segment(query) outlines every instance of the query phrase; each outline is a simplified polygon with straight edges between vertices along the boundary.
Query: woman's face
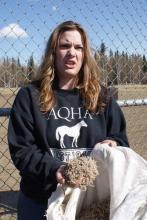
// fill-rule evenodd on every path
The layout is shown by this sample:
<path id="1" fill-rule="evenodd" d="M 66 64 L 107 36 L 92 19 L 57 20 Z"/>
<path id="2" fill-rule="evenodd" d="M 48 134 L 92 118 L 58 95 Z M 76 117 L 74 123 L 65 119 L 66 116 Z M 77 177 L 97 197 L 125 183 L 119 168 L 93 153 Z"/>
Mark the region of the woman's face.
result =
<path id="1" fill-rule="evenodd" d="M 83 62 L 83 58 L 84 54 L 83 49 L 83 44 L 81 34 L 76 30 L 69 30 L 71 31 L 66 31 L 61 34 L 59 38 L 55 52 L 55 68 L 58 75 L 59 80 L 65 81 L 77 78 L 77 76 L 82 66 Z"/>

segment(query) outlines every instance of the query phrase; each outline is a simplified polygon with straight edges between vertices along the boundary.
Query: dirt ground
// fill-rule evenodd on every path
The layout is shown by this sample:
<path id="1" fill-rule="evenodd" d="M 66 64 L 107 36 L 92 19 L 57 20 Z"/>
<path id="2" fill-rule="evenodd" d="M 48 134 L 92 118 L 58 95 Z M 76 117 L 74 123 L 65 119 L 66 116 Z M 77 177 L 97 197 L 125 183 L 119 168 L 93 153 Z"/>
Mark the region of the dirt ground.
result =
<path id="1" fill-rule="evenodd" d="M 15 169 L 10 160 L 7 143 L 7 133 L 8 117 L 1 117 L 0 120 L 0 220 L 16 220 L 16 205 L 19 188 L 19 177 L 18 173 Z M 127 128 L 128 136 L 131 148 L 139 154 L 145 159 L 147 160 L 147 106 L 145 105 L 143 106 L 122 107 L 126 120 L 127 124 Z M 120 86 L 118 90 L 118 100 L 135 99 L 140 99 L 147 98 L 147 86 L 141 86 L 135 85 L 137 86 Z M 0 108 L 11 107 L 15 96 L 18 90 L 14 88 L 15 89 L 6 89 L 0 88 Z"/>
<path id="2" fill-rule="evenodd" d="M 127 124 L 127 131 L 130 144 L 131 148 L 138 153 L 147 160 L 147 105 L 137 106 L 126 107 L 122 107 L 126 120 Z M 118 98 L 119 100 L 138 99 L 147 99 L 147 85 L 141 86 L 142 85 L 130 86 L 126 85 L 128 86 L 119 86 Z"/>

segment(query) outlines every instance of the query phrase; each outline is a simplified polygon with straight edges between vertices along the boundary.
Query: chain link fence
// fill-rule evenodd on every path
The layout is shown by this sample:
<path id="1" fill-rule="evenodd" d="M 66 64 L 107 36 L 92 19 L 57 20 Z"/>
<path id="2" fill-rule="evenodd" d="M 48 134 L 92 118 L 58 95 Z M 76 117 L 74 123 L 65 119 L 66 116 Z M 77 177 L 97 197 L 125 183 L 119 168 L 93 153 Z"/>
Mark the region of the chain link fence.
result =
<path id="1" fill-rule="evenodd" d="M 85 0 L 81 1 L 75 0 L 39 0 L 18 0 L 12 1 L 0 0 L 0 117 L 0 211 L 0 219 L 5 220 L 16 219 L 16 205 L 19 188 L 19 174 L 11 162 L 8 149 L 7 138 L 8 115 L 15 97 L 20 87 L 24 85 L 34 78 L 37 69 L 40 63 L 46 43 L 50 34 L 56 25 L 65 20 L 74 20 L 81 24 L 87 31 L 95 58 L 102 71 L 101 77 L 104 84 L 112 88 L 113 92 L 117 91 L 117 97 L 119 105 L 121 106 L 126 118 L 130 144 L 134 150 L 147 160 L 147 80 L 147 62 L 146 58 L 147 54 L 147 0 L 102 0 Z"/>

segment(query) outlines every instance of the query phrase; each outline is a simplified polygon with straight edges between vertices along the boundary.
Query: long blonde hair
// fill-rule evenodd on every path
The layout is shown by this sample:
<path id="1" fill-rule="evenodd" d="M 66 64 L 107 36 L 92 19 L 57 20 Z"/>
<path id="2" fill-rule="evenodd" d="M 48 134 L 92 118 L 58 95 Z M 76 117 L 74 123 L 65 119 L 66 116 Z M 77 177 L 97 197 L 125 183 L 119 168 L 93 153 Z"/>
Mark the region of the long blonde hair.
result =
<path id="1" fill-rule="evenodd" d="M 81 26 L 81 25 L 72 21 L 66 21 L 57 26 L 53 32 L 52 33 L 48 41 L 45 52 L 44 57 L 39 69 L 39 73 L 40 77 L 39 76 L 40 86 L 40 109 L 42 112 L 46 112 L 50 110 L 51 110 L 51 108 L 55 106 L 56 102 L 54 91 L 53 87 L 57 78 L 56 73 L 54 66 L 55 60 L 55 52 L 59 37 L 64 31 L 71 30 L 78 30 L 81 35 L 83 43 L 84 49 L 84 55 L 83 64 L 78 76 L 78 84 L 77 86 L 79 89 L 83 98 L 85 104 L 85 108 L 91 111 L 92 112 L 97 112 L 103 105 L 100 95 L 101 87 L 99 82 L 100 80 L 100 72 L 93 56 L 89 45 L 87 36 L 84 30 Z"/>

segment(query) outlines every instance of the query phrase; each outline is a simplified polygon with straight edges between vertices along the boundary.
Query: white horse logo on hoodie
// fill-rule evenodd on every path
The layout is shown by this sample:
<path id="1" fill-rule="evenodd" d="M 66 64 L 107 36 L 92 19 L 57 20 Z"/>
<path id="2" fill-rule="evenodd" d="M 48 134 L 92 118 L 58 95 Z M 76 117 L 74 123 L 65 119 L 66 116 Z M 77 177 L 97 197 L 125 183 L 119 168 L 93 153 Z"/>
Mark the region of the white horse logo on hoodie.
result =
<path id="1" fill-rule="evenodd" d="M 65 144 L 64 143 L 64 136 L 66 135 L 70 137 L 73 137 L 72 146 L 72 147 L 76 146 L 74 147 L 78 147 L 77 143 L 79 135 L 80 135 L 80 131 L 81 127 L 87 127 L 87 125 L 83 119 L 82 121 L 72 127 L 65 126 L 61 126 L 56 129 L 56 138 L 58 142 L 59 140 L 61 148 L 66 148 Z"/>

